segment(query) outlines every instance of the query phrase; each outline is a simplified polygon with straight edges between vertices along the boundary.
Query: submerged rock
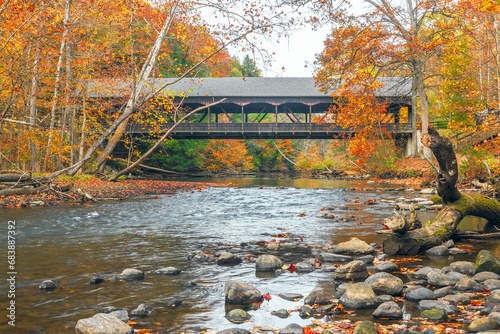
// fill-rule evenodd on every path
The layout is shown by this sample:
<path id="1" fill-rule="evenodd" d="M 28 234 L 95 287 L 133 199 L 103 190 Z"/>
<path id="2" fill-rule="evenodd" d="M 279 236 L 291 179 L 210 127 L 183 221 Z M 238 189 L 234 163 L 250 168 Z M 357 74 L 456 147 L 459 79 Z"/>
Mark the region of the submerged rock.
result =
<path id="1" fill-rule="evenodd" d="M 109 314 L 99 313 L 90 318 L 82 319 L 78 320 L 75 328 L 76 334 L 107 334 L 111 333 L 116 334 L 133 334 L 134 332 L 133 328 L 128 325 L 114 316 Z"/>

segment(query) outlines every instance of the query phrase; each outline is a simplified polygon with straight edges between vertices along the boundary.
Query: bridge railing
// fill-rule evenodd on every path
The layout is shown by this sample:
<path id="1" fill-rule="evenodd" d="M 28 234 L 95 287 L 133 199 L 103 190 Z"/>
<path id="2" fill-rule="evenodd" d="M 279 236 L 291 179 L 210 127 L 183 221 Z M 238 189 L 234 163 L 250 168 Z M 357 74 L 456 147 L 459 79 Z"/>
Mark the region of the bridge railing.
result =
<path id="1" fill-rule="evenodd" d="M 325 133 L 342 133 L 346 134 L 351 133 L 356 133 L 356 131 L 351 129 L 345 129 L 334 124 L 296 123 L 180 123 L 174 131 L 174 133 L 189 133 L 193 134 L 198 133 L 250 133 Z M 383 123 L 380 128 L 389 133 L 411 133 L 411 124 L 387 123 Z M 130 125 L 127 130 L 130 133 L 149 133 L 150 128 L 137 125 Z M 163 128 L 167 129 L 173 126 L 173 123 L 166 123 Z"/>

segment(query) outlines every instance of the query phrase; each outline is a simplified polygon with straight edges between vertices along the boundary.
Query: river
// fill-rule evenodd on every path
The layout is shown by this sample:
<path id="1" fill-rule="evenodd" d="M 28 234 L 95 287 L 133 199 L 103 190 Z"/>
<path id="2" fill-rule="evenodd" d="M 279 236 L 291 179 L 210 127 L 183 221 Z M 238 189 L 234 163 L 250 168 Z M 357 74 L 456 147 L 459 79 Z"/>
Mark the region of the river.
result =
<path id="1" fill-rule="evenodd" d="M 306 245 L 327 245 L 346 241 L 355 236 L 368 242 L 381 243 L 385 237 L 375 233 L 392 210 L 392 206 L 381 201 L 416 194 L 391 191 L 377 192 L 375 187 L 392 187 L 362 181 L 242 179 L 211 180 L 206 181 L 232 183 L 234 187 L 209 189 L 103 203 L 86 206 L 65 206 L 0 210 L 5 237 L 0 239 L 2 254 L 7 257 L 7 221 L 16 221 L 16 327 L 8 326 L 6 316 L 0 317 L 0 333 L 74 333 L 74 326 L 79 319 L 90 317 L 104 306 L 115 306 L 133 309 L 142 303 L 154 306 L 155 310 L 150 316 L 139 321 L 135 328 L 149 328 L 162 333 L 194 331 L 204 327 L 214 330 L 237 327 L 248 329 L 257 326 L 282 328 L 293 321 L 305 327 L 311 321 L 299 318 L 297 311 L 285 320 L 270 315 L 269 311 L 284 308 L 292 311 L 302 302 L 289 302 L 277 297 L 279 293 L 294 292 L 306 295 L 318 285 L 333 293 L 332 274 L 321 270 L 306 274 L 288 273 L 279 276 L 256 274 L 255 264 L 246 261 L 233 267 L 193 263 L 188 260 L 188 255 L 197 252 L 216 252 L 226 248 L 242 256 L 256 256 L 269 250 L 261 246 L 241 246 L 256 240 L 270 241 L 287 232 L 305 245 L 276 253 L 287 264 L 315 257 L 317 250 Z M 250 311 L 254 321 L 240 325 L 233 324 L 225 319 L 224 282 L 230 279 L 240 280 L 256 286 L 263 294 L 270 292 L 272 299 L 263 303 L 259 310 Z M 139 268 L 147 273 L 143 281 L 110 281 L 95 285 L 87 284 L 91 277 L 100 274 L 117 274 L 126 268 Z M 475 260 L 473 254 L 431 262 L 425 259 L 404 266 L 430 265 L 440 267 L 457 260 Z M 153 276 L 152 270 L 173 265 L 182 270 L 181 276 Z M 40 291 L 37 286 L 45 279 L 57 280 L 59 288 L 52 292 Z M 8 285 L 3 279 L 0 307 L 6 315 L 10 300 L 7 296 Z M 474 249 L 487 248 L 499 255 L 498 241 L 474 243 Z M 184 302 L 180 307 L 167 306 L 172 297 Z M 336 217 L 329 219 L 316 217 L 325 209 Z M 369 199 L 377 199 L 378 205 L 362 205 L 353 201 L 364 202 Z M 184 286 L 191 281 L 198 283 L 194 288 Z M 365 191 L 347 190 L 354 188 L 373 188 Z M 407 313 L 416 312 L 408 304 Z M 424 214 L 424 222 L 433 214 Z M 8 266 L 2 266 L 5 278 Z"/>

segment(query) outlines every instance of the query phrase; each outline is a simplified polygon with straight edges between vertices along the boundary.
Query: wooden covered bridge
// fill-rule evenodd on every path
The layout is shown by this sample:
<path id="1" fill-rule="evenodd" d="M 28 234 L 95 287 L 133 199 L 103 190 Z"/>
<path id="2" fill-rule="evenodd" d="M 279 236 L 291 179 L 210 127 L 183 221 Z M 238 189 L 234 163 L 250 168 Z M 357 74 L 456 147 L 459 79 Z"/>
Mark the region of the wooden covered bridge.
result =
<path id="1" fill-rule="evenodd" d="M 356 132 L 332 123 L 317 124 L 312 120 L 322 117 L 333 103 L 333 98 L 328 94 L 320 92 L 316 86 L 312 77 L 292 78 L 287 77 L 265 78 L 250 78 L 227 77 L 223 78 L 186 78 L 165 88 L 166 93 L 172 92 L 185 98 L 176 97 L 173 103 L 182 103 L 182 107 L 191 110 L 226 98 L 224 102 L 204 110 L 176 128 L 171 137 L 177 139 L 330 139 L 351 136 Z M 398 140 L 410 138 L 411 134 L 411 90 L 410 81 L 403 78 L 381 78 L 384 85 L 377 93 L 380 102 L 388 104 L 388 121 L 381 125 Z M 111 98 L 130 94 L 131 88 L 123 81 L 114 83 L 113 89 L 104 90 L 95 85 L 90 90 L 90 97 Z M 162 87 L 175 79 L 157 79 L 150 82 L 150 89 Z M 148 133 L 149 129 L 137 124 L 128 127 L 128 133 Z M 165 123 L 165 128 L 171 127 L 174 123 Z"/>

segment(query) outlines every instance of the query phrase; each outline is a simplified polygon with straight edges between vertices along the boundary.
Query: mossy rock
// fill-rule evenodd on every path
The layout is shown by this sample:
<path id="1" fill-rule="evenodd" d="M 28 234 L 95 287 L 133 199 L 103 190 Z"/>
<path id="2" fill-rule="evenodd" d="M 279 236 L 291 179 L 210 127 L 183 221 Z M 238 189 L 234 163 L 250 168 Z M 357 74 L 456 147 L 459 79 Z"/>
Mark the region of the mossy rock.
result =
<path id="1" fill-rule="evenodd" d="M 497 274 L 500 274 L 500 260 L 493 255 L 490 251 L 482 249 L 478 254 L 476 258 L 475 267 L 475 273 L 484 272 L 484 271 L 493 272 Z"/>
<path id="2" fill-rule="evenodd" d="M 369 321 L 366 320 L 359 323 L 355 328 L 353 332 L 353 334 L 378 334 L 379 332 L 378 328 L 377 327 L 373 322 Z"/>
<path id="3" fill-rule="evenodd" d="M 445 321 L 449 318 L 448 317 L 445 311 L 439 308 L 433 308 L 433 309 L 422 311 L 421 316 L 431 321 L 438 321 L 440 322 Z"/>
<path id="4" fill-rule="evenodd" d="M 429 200 L 433 202 L 435 204 L 442 204 L 443 202 L 441 197 L 436 195 L 437 196 L 432 196 Z"/>

